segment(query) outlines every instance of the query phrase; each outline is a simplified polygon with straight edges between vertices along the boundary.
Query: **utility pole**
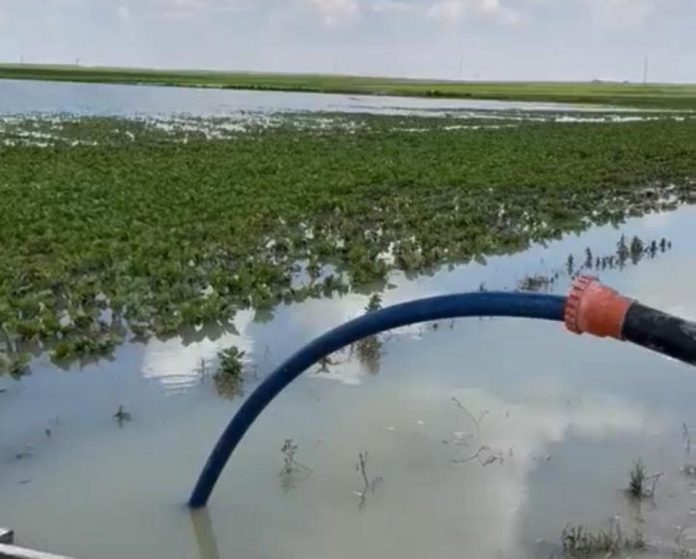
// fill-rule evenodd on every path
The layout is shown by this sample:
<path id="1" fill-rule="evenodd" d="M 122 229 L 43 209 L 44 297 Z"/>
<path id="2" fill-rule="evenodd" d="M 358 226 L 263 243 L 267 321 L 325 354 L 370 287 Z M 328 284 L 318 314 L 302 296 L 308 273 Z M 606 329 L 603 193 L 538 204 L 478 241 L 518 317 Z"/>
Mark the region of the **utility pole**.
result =
<path id="1" fill-rule="evenodd" d="M 646 86 L 647 84 L 648 78 L 649 62 L 648 55 L 645 55 L 644 62 L 643 81 L 643 85 Z"/>

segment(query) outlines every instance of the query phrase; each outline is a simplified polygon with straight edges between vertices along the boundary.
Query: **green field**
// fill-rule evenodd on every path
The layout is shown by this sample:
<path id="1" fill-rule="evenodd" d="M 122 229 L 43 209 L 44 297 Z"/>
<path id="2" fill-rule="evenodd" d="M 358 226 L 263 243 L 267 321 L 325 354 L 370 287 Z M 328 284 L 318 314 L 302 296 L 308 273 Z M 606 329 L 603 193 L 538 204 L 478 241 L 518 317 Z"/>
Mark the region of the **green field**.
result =
<path id="1" fill-rule="evenodd" d="M 333 127 L 297 126 L 292 119 L 273 128 L 255 127 L 214 141 L 188 127 L 162 130 L 145 121 L 96 118 L 10 123 L 0 135 L 0 197 L 4 214 L 0 224 L 0 340 L 15 352 L 25 344 L 53 351 L 55 359 L 109 353 L 127 334 L 126 326 L 141 337 L 173 335 L 205 323 L 225 323 L 241 308 L 271 309 L 275 304 L 375 285 L 394 268 L 420 274 L 447 263 L 458 263 L 526 249 L 531 242 L 558 238 L 561 234 L 694 200 L 696 193 L 696 120 L 690 118 L 613 124 L 519 122 L 508 128 L 469 128 L 462 119 L 333 115 Z M 32 144 L 52 136 L 61 137 L 42 148 Z"/>
<path id="2" fill-rule="evenodd" d="M 484 99 L 612 105 L 628 107 L 674 109 L 696 109 L 696 85 L 599 83 L 507 82 L 458 82 L 330 75 L 298 74 L 271 74 L 257 73 L 109 68 L 69 66 L 13 65 L 0 65 L 0 79 L 19 79 L 177 86 L 313 92 Z"/>

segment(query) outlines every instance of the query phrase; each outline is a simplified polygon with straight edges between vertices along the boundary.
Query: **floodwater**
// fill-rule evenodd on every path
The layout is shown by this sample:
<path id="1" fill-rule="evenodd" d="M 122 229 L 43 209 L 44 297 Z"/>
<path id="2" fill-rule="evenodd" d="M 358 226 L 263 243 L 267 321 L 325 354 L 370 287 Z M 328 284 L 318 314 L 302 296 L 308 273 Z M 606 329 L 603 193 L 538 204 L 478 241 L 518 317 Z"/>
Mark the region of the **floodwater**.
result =
<path id="1" fill-rule="evenodd" d="M 174 340 L 121 346 L 113 361 L 59 371 L 43 357 L 32 365 L 33 374 L 18 381 L 0 377 L 0 524 L 15 527 L 21 544 L 86 559 L 157 558 L 169 559 L 363 557 L 406 559 L 471 557 L 490 559 L 560 556 L 559 537 L 568 523 L 604 529 L 616 515 L 629 535 L 638 526 L 651 546 L 645 557 L 670 557 L 678 526 L 684 529 L 680 543 L 691 547 L 696 530 L 696 486 L 680 469 L 691 460 L 685 446 L 696 423 L 696 370 L 630 345 L 570 335 L 559 324 L 507 319 L 469 319 L 403 329 L 386 338 L 377 374 L 346 353 L 335 357 L 328 372 L 309 371 L 273 402 L 248 434 L 224 472 L 207 512 L 190 515 L 183 504 L 213 443 L 242 400 L 220 398 L 210 375 L 217 350 L 234 343 L 249 354 L 246 394 L 285 356 L 327 329 L 362 313 L 368 296 L 352 295 L 278 307 L 271 316 L 240 313 L 236 333 L 223 333 L 214 340 Z M 513 288 L 522 276 L 563 270 L 569 252 L 580 262 L 588 245 L 596 256 L 614 252 L 621 233 L 674 242 L 672 250 L 621 270 L 601 271 L 602 280 L 647 303 L 684 316 L 695 318 L 696 207 L 630 220 L 618 229 L 603 227 L 516 255 L 490 258 L 486 265 L 470 264 L 411 279 L 397 273 L 383 296 L 385 304 L 458 291 Z M 654 499 L 631 505 L 624 493 L 632 464 L 641 457 L 649 473 L 662 473 Z M 284 477 L 281 447 L 288 438 L 298 447 L 294 459 L 308 468 Z M 365 482 L 356 467 L 360 453 L 367 453 L 365 470 L 372 487 L 361 497 Z M 133 418 L 119 425 L 112 415 L 123 405 Z M 564 293 L 568 282 L 562 273 L 556 291 Z"/>
<path id="2" fill-rule="evenodd" d="M 233 116 L 241 114 L 260 114 L 298 112 L 334 112 L 388 114 L 405 114 L 431 116 L 466 110 L 487 111 L 510 110 L 572 112 L 582 110 L 583 106 L 570 104 L 462 99 L 434 99 L 411 97 L 329 94 L 169 87 L 0 80 L 0 114 L 13 115 L 17 114 L 58 113 L 105 116 L 157 116 L 178 115 L 203 116 Z M 602 109 L 592 105 L 586 109 L 596 112 Z"/>

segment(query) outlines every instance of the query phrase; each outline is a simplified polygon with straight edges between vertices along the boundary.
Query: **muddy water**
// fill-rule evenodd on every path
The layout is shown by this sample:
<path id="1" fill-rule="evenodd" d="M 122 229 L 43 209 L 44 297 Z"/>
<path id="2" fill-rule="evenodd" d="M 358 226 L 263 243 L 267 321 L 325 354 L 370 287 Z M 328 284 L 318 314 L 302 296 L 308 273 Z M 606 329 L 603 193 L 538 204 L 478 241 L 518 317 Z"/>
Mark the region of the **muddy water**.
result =
<path id="1" fill-rule="evenodd" d="M 479 110 L 574 111 L 583 110 L 582 106 L 569 104 L 463 99 L 433 99 L 408 97 L 232 90 L 103 84 L 93 84 L 0 80 L 0 114 L 69 113 L 80 115 L 116 116 L 185 114 L 200 116 L 227 116 L 248 113 L 266 113 L 310 111 L 386 114 L 414 114 L 431 115 L 446 112 L 466 110 Z M 594 106 L 587 109 L 596 112 L 604 109 Z"/>
<path id="2" fill-rule="evenodd" d="M 0 380 L 0 524 L 15 527 L 21 543 L 82 558 L 354 558 L 476 557 L 486 559 L 559 556 L 558 538 L 567 522 L 603 528 L 617 515 L 629 533 L 636 525 L 655 546 L 646 556 L 670 556 L 676 526 L 695 526 L 681 537 L 686 546 L 696 532 L 696 488 L 679 470 L 687 462 L 681 424 L 696 426 L 696 375 L 694 369 L 624 344 L 567 335 L 559 325 L 511 320 L 464 320 L 401 330 L 385 341 L 378 374 L 371 373 L 347 353 L 335 357 L 328 373 L 310 371 L 272 404 L 249 434 L 224 473 L 207 513 L 190 516 L 183 505 L 209 449 L 242 400 L 221 399 L 210 376 L 217 350 L 233 343 L 249 353 L 247 393 L 272 367 L 307 340 L 362 312 L 368 297 L 356 295 L 281 307 L 271 317 L 240 313 L 235 332 L 214 332 L 215 339 L 183 339 L 121 346 L 114 361 L 63 371 L 40 359 L 22 381 Z M 485 266 L 473 264 L 414 279 L 397 276 L 383 296 L 385 304 L 436 294 L 477 289 L 482 282 L 490 289 L 510 289 L 523 275 L 561 271 L 570 252 L 579 262 L 587 245 L 598 255 L 612 253 L 621 233 L 673 240 L 674 248 L 658 258 L 601 273 L 602 279 L 649 304 L 695 319 L 696 207 L 630 221 L 619 229 L 604 227 L 511 257 L 491 258 Z M 623 493 L 631 465 L 640 456 L 650 472 L 664 472 L 654 499 L 632 506 Z M 284 476 L 281 446 L 286 438 L 298 446 L 294 459 L 311 469 Z M 364 482 L 356 466 L 361 452 L 367 452 L 366 475 L 374 483 L 361 499 Z M 122 404 L 133 418 L 120 424 L 112 416 Z M 562 276 L 556 289 L 564 293 L 568 283 Z"/>

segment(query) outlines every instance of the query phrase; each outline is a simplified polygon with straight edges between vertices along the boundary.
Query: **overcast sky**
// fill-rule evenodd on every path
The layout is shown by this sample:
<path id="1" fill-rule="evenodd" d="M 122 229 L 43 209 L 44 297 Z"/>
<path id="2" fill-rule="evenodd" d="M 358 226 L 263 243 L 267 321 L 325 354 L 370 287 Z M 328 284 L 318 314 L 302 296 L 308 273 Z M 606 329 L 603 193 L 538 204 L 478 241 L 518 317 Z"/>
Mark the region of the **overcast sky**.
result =
<path id="1" fill-rule="evenodd" d="M 649 56 L 649 78 L 653 81 L 696 81 L 696 0 L 0 0 L 0 62 L 73 63 L 78 59 L 85 65 L 198 68 L 294 72 L 316 72 L 466 79 L 595 79 L 642 80 L 644 57 Z"/>

